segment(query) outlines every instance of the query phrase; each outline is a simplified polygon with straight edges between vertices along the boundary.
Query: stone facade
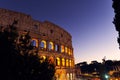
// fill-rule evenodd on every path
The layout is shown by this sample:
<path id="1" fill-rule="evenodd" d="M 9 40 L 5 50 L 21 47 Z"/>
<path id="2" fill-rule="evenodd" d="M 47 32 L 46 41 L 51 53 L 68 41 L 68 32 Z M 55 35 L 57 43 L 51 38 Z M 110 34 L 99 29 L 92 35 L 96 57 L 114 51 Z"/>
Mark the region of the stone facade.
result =
<path id="1" fill-rule="evenodd" d="M 55 61 L 54 62 L 56 66 L 56 70 L 55 77 L 56 75 L 56 80 L 74 80 L 74 59 L 72 43 L 72 36 L 66 31 L 57 25 L 54 24 L 48 21 L 41 22 L 33 19 L 32 18 L 31 16 L 26 14 L 9 10 L 0 8 L 0 25 L 5 26 L 12 24 L 15 19 L 16 21 L 17 19 L 18 23 L 16 26 L 18 27 L 19 34 L 22 34 L 24 30 L 29 31 L 32 38 L 32 42 L 35 47 L 39 50 L 39 53 L 38 53 L 41 57 L 45 58 L 47 57 L 53 61 Z"/>

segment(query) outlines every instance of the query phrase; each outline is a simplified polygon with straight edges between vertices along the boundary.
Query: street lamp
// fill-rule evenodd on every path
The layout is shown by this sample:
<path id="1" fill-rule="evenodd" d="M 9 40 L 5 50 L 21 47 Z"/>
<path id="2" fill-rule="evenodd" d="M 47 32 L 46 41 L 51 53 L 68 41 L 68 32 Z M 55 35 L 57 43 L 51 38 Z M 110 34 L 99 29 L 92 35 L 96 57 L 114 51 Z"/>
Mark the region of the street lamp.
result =
<path id="1" fill-rule="evenodd" d="M 110 75 L 105 74 L 105 76 L 104 76 L 106 80 L 108 80 L 109 76 Z"/>

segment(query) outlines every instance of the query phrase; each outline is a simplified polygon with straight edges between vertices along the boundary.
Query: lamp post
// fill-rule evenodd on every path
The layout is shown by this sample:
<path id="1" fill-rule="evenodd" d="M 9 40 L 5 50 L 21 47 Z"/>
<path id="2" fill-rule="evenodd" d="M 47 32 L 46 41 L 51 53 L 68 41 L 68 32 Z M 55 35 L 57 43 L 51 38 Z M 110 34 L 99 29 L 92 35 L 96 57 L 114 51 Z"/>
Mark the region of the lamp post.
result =
<path id="1" fill-rule="evenodd" d="M 104 76 L 106 80 L 109 80 L 109 76 L 110 75 L 106 74 Z"/>

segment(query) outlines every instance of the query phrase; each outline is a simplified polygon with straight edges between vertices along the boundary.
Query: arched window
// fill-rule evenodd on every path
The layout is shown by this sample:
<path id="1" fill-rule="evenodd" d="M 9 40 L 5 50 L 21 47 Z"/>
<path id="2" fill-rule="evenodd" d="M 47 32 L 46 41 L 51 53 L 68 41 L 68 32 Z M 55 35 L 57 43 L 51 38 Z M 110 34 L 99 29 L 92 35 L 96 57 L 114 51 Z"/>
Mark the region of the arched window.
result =
<path id="1" fill-rule="evenodd" d="M 59 45 L 55 44 L 55 51 L 58 51 L 58 46 Z"/>
<path id="2" fill-rule="evenodd" d="M 42 40 L 40 44 L 41 49 L 42 48 L 46 48 L 46 41 L 44 40 Z"/>
<path id="3" fill-rule="evenodd" d="M 69 52 L 67 51 L 67 47 L 65 47 L 65 53 Z"/>
<path id="4" fill-rule="evenodd" d="M 70 79 L 70 76 L 68 72 L 67 75 L 67 80 L 70 80 L 69 77 Z"/>
<path id="5" fill-rule="evenodd" d="M 56 60 L 56 66 L 60 66 L 60 58 L 57 57 Z"/>
<path id="6" fill-rule="evenodd" d="M 62 53 L 66 50 L 64 50 L 64 47 L 65 46 L 61 45 L 61 51 Z"/>
<path id="7" fill-rule="evenodd" d="M 49 61 L 50 63 L 54 63 L 54 59 L 51 55 L 51 57 L 49 57 Z"/>
<path id="8" fill-rule="evenodd" d="M 46 58 L 46 56 L 42 56 L 42 59 L 45 60 Z"/>
<path id="9" fill-rule="evenodd" d="M 65 60 L 66 59 L 62 58 L 62 66 L 65 66 Z"/>
<path id="10" fill-rule="evenodd" d="M 46 57 L 47 56 L 41 56 L 40 59 L 41 57 L 40 62 L 41 62 L 45 61 Z"/>
<path id="11" fill-rule="evenodd" d="M 70 80 L 73 80 L 73 75 L 74 74 L 70 73 Z"/>
<path id="12" fill-rule="evenodd" d="M 53 42 L 49 42 L 49 50 L 53 50 L 54 48 Z"/>
<path id="13" fill-rule="evenodd" d="M 69 66 L 68 59 L 66 59 L 66 66 L 68 67 Z"/>
<path id="14" fill-rule="evenodd" d="M 32 46 L 37 47 L 38 47 L 38 40 L 36 39 L 32 39 L 31 44 Z"/>
<path id="15" fill-rule="evenodd" d="M 32 46 L 36 47 L 36 41 L 34 40 L 32 40 L 31 43 Z"/>
<path id="16" fill-rule="evenodd" d="M 68 49 L 68 53 L 70 56 L 70 49 Z"/>

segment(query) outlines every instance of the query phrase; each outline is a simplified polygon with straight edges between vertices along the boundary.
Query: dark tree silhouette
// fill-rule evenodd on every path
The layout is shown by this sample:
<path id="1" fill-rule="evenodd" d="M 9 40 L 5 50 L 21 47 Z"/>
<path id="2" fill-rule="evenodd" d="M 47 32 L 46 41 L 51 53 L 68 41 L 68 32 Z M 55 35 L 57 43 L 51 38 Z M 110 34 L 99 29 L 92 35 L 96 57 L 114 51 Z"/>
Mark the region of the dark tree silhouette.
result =
<path id="1" fill-rule="evenodd" d="M 111 0 L 113 1 L 113 5 L 112 6 L 114 10 L 115 15 L 113 23 L 114 23 L 115 27 L 118 32 L 118 36 L 119 34 L 118 39 L 119 47 L 120 45 L 120 0 Z"/>
<path id="2" fill-rule="evenodd" d="M 3 68 L 0 68 L 0 71 L 2 75 L 1 78 L 5 80 L 10 80 L 8 78 L 10 70 L 12 63 L 11 63 L 14 58 L 18 56 L 16 55 L 19 55 L 17 50 L 16 47 L 16 43 L 18 35 L 17 30 L 17 28 L 13 26 L 16 25 L 17 22 L 15 20 L 12 25 L 7 25 L 6 27 L 0 26 L 0 51 L 1 55 L 0 53 L 1 57 L 0 55 L 1 67 Z"/>
<path id="3" fill-rule="evenodd" d="M 55 67 L 53 63 L 50 63 L 48 59 L 44 60 L 39 58 L 38 54 L 38 50 L 32 46 L 31 41 L 31 37 L 29 35 L 29 31 L 25 31 L 24 34 L 21 35 L 19 39 L 18 49 L 21 55 L 23 55 L 22 58 L 22 59 L 21 63 L 25 65 L 23 66 L 19 69 L 18 70 L 18 71 L 16 70 L 14 70 L 21 73 L 20 75 L 19 75 L 21 79 L 21 80 L 25 79 L 23 80 L 52 80 L 52 78 L 54 75 L 55 71 Z M 22 64 L 17 65 L 19 66 Z M 22 71 L 19 71 L 20 69 Z"/>
<path id="4" fill-rule="evenodd" d="M 14 26 L 17 24 L 17 21 L 14 21 L 12 25 L 8 25 L 7 27 L 0 26 L 0 50 L 1 56 L 0 58 L 2 63 L 1 67 L 2 66 L 0 73 L 4 75 L 0 78 L 6 80 L 52 80 L 53 77 L 55 72 L 55 67 L 53 63 L 50 63 L 48 59 L 44 60 L 39 58 L 38 53 L 38 51 L 34 49 L 32 45 L 31 44 L 31 38 L 28 31 L 25 31 L 24 34 L 23 34 L 19 36 L 17 30 L 18 29 Z M 6 77 L 3 77 L 4 76 Z"/>

